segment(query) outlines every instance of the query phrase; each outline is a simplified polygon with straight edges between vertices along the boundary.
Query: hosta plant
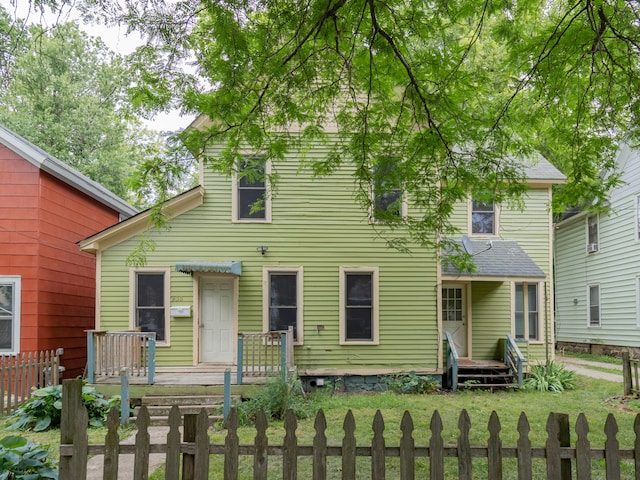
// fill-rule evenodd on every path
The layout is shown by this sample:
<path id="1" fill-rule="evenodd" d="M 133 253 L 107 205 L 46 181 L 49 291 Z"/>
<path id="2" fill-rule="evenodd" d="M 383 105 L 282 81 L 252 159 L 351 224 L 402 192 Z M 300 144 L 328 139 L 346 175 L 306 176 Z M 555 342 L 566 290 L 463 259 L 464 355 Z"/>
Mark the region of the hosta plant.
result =
<path id="1" fill-rule="evenodd" d="M 58 472 L 56 462 L 49 459 L 49 453 L 45 447 L 31 442 L 24 438 L 19 436 L 8 436 L 0 439 L 0 480 L 25 480 L 58 479 Z"/>
<path id="2" fill-rule="evenodd" d="M 9 419 L 10 424 L 7 428 L 11 430 L 25 430 L 42 431 L 52 428 L 58 428 L 60 424 L 62 405 L 62 385 L 46 387 L 33 392 L 33 396 L 13 413 Z M 87 410 L 90 425 L 98 427 L 103 426 L 107 415 L 112 406 L 119 406 L 120 396 L 115 396 L 107 399 L 92 387 L 84 385 L 82 389 L 82 401 Z"/>

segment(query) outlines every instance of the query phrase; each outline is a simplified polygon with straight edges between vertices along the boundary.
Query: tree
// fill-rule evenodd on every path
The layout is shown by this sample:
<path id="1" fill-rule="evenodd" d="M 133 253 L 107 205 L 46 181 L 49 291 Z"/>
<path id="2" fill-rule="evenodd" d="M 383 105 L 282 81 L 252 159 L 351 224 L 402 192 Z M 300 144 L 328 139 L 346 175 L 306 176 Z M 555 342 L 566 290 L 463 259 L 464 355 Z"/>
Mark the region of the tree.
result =
<path id="1" fill-rule="evenodd" d="M 543 153 L 569 176 L 569 183 L 557 193 L 554 208 L 559 211 L 568 205 L 601 208 L 609 188 L 617 182 L 612 160 L 619 140 L 633 141 L 638 135 L 640 32 L 640 8 L 634 1 L 614 0 L 500 0 L 351 0 L 259 0 L 126 2 L 83 0 L 84 14 L 126 24 L 146 35 L 149 42 L 130 59 L 137 66 L 135 104 L 154 110 L 178 105 L 186 111 L 210 117 L 211 128 L 186 132 L 182 137 L 191 150 L 205 154 L 209 142 L 225 142 L 227 149 L 221 158 L 205 158 L 212 168 L 227 173 L 235 167 L 241 146 L 248 146 L 279 162 L 287 151 L 330 140 L 333 147 L 327 158 L 307 164 L 318 175 L 329 174 L 340 165 L 348 165 L 360 183 L 360 199 L 367 206 L 375 159 L 396 157 L 396 172 L 411 200 L 425 213 L 418 218 L 406 218 L 412 237 L 426 244 L 434 243 L 434 233 L 452 233 L 448 218 L 454 204 L 473 192 L 498 202 L 516 202 L 523 191 L 523 171 L 516 159 Z M 288 133 L 294 125 L 303 127 L 300 135 Z M 337 134 L 328 133 L 326 125 L 336 125 Z M 185 71 L 188 62 L 196 66 Z"/>
<path id="2" fill-rule="evenodd" d="M 151 205 L 159 198 L 186 188 L 192 181 L 193 157 L 177 156 L 175 146 L 170 146 L 166 137 L 145 128 L 131 107 L 128 89 L 131 84 L 131 77 L 123 58 L 108 50 L 100 39 L 90 37 L 79 30 L 78 26 L 71 22 L 57 24 L 49 30 L 37 24 L 27 27 L 20 21 L 13 23 L 0 8 L 0 36 L 4 30 L 12 35 L 13 55 L 8 55 L 10 62 L 3 63 L 6 68 L 6 82 L 0 89 L 0 122 L 113 192 L 139 206 Z M 140 188 L 140 178 L 150 178 L 148 164 L 151 159 L 156 159 L 153 164 L 166 163 L 167 157 L 172 159 L 172 176 L 145 188 Z M 2 28 L 2 19 L 6 19 L 7 28 Z"/>

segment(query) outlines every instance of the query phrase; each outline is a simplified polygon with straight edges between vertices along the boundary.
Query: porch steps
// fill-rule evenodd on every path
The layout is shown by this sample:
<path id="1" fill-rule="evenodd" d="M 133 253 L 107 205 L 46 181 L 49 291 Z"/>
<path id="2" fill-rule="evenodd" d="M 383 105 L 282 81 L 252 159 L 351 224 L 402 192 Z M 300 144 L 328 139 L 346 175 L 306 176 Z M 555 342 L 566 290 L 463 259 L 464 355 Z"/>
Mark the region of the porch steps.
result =
<path id="1" fill-rule="evenodd" d="M 171 408 L 176 404 L 179 408 L 181 416 L 185 414 L 199 414 L 203 408 L 207 411 L 211 423 L 223 420 L 223 413 L 224 395 L 147 395 L 141 398 L 141 404 L 146 406 L 150 416 L 150 424 L 153 426 L 168 426 L 168 418 Z M 131 422 L 135 422 L 141 406 L 134 407 L 134 413 L 130 420 Z M 240 396 L 232 396 L 232 404 L 239 400 Z"/>
<path id="2" fill-rule="evenodd" d="M 460 365 L 458 368 L 458 389 L 501 389 L 518 388 L 518 384 L 516 376 L 510 371 L 508 365 L 498 364 L 484 365 L 481 364 L 477 365 Z"/>

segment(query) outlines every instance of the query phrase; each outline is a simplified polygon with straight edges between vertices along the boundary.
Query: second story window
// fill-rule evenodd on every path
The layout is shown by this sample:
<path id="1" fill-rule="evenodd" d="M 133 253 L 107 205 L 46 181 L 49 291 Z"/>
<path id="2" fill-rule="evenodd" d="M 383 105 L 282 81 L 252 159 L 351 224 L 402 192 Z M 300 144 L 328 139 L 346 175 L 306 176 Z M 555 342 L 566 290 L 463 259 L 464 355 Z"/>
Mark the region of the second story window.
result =
<path id="1" fill-rule="evenodd" d="M 471 205 L 471 233 L 479 235 L 495 235 L 497 232 L 497 222 L 496 207 L 493 201 L 485 202 L 477 200 L 472 200 Z"/>
<path id="2" fill-rule="evenodd" d="M 599 250 L 598 215 L 592 215 L 587 218 L 587 253 L 593 253 Z"/>
<path id="3" fill-rule="evenodd" d="M 268 165 L 265 159 L 261 157 L 248 157 L 239 163 L 234 185 L 234 221 L 255 221 L 270 222 L 270 203 L 268 195 Z"/>
<path id="4" fill-rule="evenodd" d="M 394 164 L 398 159 L 388 158 L 379 158 L 374 166 L 372 192 L 372 219 L 375 221 L 392 221 L 397 220 L 405 215 L 402 194 L 401 182 Z"/>

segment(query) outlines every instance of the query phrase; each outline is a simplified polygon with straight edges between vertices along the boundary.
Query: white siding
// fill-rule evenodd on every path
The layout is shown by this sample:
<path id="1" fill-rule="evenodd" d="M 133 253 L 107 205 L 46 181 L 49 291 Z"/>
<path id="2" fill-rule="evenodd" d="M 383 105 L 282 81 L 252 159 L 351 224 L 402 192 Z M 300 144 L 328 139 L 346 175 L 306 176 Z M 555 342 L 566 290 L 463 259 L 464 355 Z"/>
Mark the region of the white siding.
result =
<path id="1" fill-rule="evenodd" d="M 617 160 L 624 173 L 622 177 L 624 184 L 615 189 L 610 196 L 610 213 L 599 215 L 599 252 L 590 254 L 586 253 L 586 215 L 562 222 L 556 232 L 556 327 L 558 341 L 640 347 L 640 330 L 637 325 L 637 279 L 640 274 L 640 243 L 637 239 L 636 197 L 640 192 L 640 153 L 623 146 Z M 600 284 L 601 326 L 589 328 L 587 318 L 587 285 Z"/>

